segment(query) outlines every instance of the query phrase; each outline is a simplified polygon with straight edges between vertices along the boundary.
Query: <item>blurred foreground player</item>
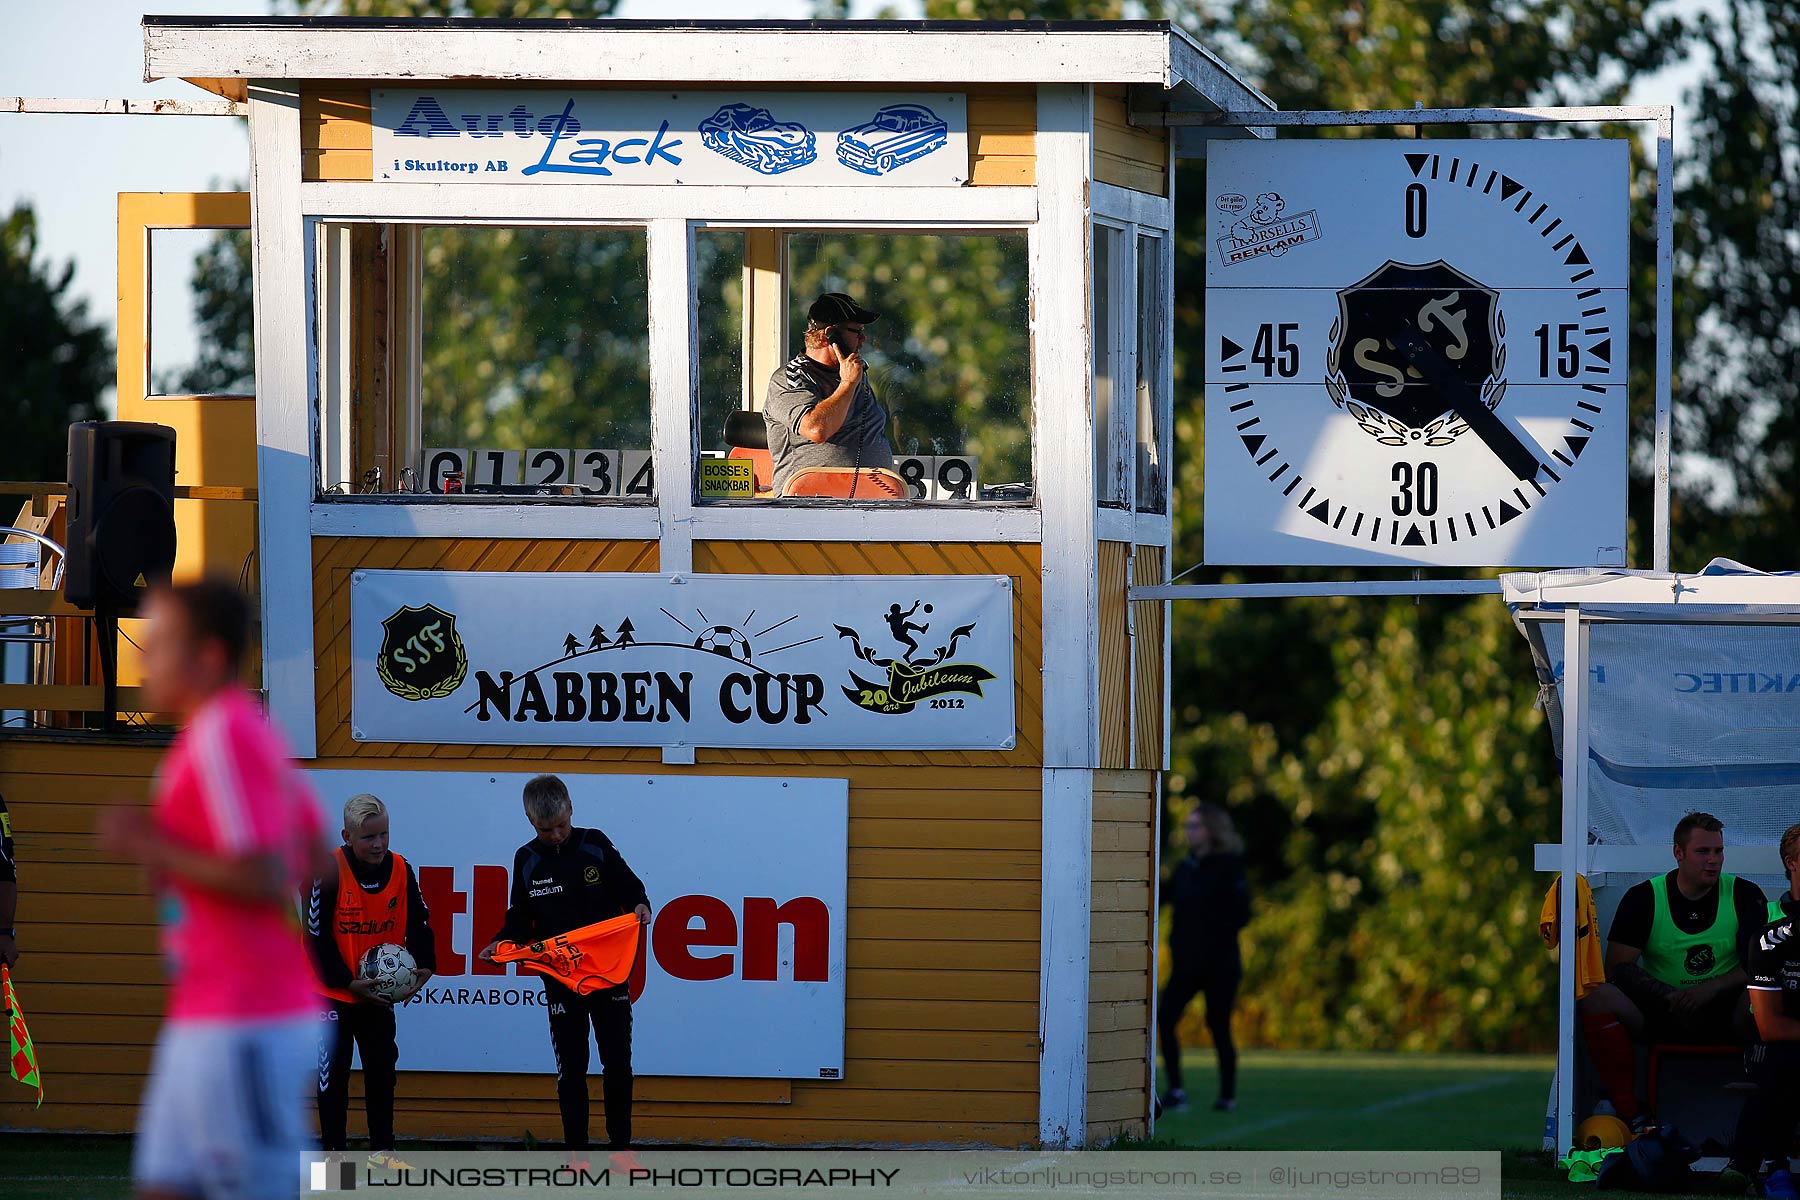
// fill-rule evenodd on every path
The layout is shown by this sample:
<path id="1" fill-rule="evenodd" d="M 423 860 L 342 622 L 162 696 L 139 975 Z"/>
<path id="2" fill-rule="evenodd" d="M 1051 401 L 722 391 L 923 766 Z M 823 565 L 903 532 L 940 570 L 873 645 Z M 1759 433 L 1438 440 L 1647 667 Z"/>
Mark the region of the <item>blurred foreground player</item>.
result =
<path id="1" fill-rule="evenodd" d="M 143 1100 L 132 1169 L 140 1200 L 165 1197 L 258 1198 L 295 1195 L 301 1154 L 308 1140 L 303 1098 L 316 1044 L 318 1002 L 294 904 L 295 892 L 325 864 L 320 818 L 282 740 L 236 680 L 249 638 L 250 616 L 242 596 L 227 583 L 205 582 L 158 591 L 148 603 L 143 665 L 152 709 L 179 717 L 184 727 L 161 765 L 152 808 L 118 807 L 102 814 L 101 836 L 109 851 L 145 864 L 161 907 L 170 978 L 168 1008 Z"/>
<path id="2" fill-rule="evenodd" d="M 354 1048 L 361 1051 L 371 1166 L 390 1169 L 404 1166 L 394 1156 L 393 1116 L 398 1052 L 394 1008 L 410 1000 L 435 972 L 435 948 L 427 909 L 411 866 L 389 848 L 390 817 L 382 800 L 365 792 L 345 802 L 341 845 L 331 858 L 335 868 L 314 880 L 306 906 L 308 942 L 321 990 L 330 999 L 318 1052 L 318 1108 L 322 1148 L 330 1153 L 346 1150 L 350 1071 Z M 358 977 L 358 966 L 368 950 L 389 943 L 404 945 L 418 967 L 411 987 L 390 999 L 376 993 L 371 980 Z"/>
<path id="3" fill-rule="evenodd" d="M 548 938 L 632 912 L 644 923 L 651 918 L 644 886 L 605 834 L 597 829 L 572 827 L 572 803 L 565 784 L 555 775 L 533 777 L 525 786 L 522 803 L 537 836 L 515 853 L 510 902 L 502 929 L 479 956 L 491 962 L 499 941 L 527 943 Z M 589 1145 L 588 1030 L 591 1023 L 602 1066 L 605 1121 L 611 1150 L 622 1151 L 630 1148 L 633 1080 L 631 1060 L 631 1001 L 626 983 L 582 995 L 547 975 L 542 981 L 557 1069 L 557 1092 L 567 1149 L 584 1151 Z"/>

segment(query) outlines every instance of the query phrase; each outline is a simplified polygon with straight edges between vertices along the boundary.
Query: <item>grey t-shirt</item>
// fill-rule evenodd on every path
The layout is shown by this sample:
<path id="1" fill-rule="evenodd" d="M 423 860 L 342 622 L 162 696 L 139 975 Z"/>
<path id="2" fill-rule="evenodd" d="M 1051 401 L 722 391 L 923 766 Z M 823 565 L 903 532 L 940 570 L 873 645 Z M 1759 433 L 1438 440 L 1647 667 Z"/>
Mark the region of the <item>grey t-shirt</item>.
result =
<path id="1" fill-rule="evenodd" d="M 886 434 L 887 414 L 879 402 L 865 373 L 843 425 L 831 438 L 818 444 L 807 439 L 798 430 L 800 419 L 839 388 L 838 369 L 820 364 L 802 352 L 774 372 L 770 378 L 764 410 L 776 490 L 779 495 L 792 473 L 807 467 L 864 467 L 894 469 L 894 457 Z"/>

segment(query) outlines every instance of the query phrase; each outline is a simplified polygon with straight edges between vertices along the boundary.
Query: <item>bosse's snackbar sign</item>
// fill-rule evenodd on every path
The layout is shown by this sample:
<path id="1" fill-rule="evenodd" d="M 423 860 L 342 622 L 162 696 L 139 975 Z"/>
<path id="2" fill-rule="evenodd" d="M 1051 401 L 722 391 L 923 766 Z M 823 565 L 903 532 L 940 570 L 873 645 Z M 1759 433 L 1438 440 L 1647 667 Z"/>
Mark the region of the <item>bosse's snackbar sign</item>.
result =
<path id="1" fill-rule="evenodd" d="M 515 574 L 367 571 L 352 576 L 353 733 L 364 741 L 483 744 L 1002 749 L 1014 746 L 1012 587 L 1007 576 L 793 578 L 768 576 Z"/>

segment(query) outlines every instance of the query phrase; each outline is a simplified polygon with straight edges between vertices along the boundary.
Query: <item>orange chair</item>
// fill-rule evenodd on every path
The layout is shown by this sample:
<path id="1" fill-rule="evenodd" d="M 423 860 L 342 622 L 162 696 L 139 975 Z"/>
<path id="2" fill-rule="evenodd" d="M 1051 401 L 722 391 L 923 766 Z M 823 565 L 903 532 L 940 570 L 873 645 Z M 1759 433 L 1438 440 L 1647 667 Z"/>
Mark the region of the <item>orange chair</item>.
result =
<path id="1" fill-rule="evenodd" d="M 753 464 L 754 491 L 757 496 L 771 496 L 774 492 L 772 458 L 768 449 L 766 423 L 761 413 L 742 409 L 734 411 L 727 417 L 723 431 L 725 440 L 729 448 L 728 457 L 748 460 Z"/>
<path id="2" fill-rule="evenodd" d="M 862 500 L 900 500 L 908 498 L 909 490 L 901 476 L 889 469 L 873 467 L 808 467 L 799 470 L 789 477 L 782 492 L 783 497 L 813 497 Z"/>

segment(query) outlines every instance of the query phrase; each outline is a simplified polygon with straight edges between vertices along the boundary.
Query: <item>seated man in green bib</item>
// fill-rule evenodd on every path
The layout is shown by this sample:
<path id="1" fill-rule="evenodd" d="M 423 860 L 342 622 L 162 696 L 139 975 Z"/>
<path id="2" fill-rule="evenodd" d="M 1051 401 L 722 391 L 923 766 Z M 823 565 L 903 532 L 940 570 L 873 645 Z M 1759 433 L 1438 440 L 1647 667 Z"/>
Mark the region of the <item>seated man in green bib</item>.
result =
<path id="1" fill-rule="evenodd" d="M 1756 883 L 1724 873 L 1723 823 L 1709 813 L 1691 812 L 1678 821 L 1673 834 L 1674 870 L 1634 885 L 1622 898 L 1611 927 L 1605 959 L 1607 982 L 1593 989 L 1579 1004 L 1589 1051 L 1601 1083 L 1621 1117 L 1639 1126 L 1652 1118 L 1641 1111 L 1636 1095 L 1634 1040 L 1653 1043 L 1748 1044 L 1757 1039 L 1746 991 L 1748 948 L 1775 913 Z"/>

